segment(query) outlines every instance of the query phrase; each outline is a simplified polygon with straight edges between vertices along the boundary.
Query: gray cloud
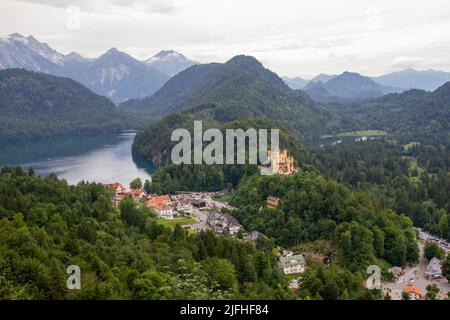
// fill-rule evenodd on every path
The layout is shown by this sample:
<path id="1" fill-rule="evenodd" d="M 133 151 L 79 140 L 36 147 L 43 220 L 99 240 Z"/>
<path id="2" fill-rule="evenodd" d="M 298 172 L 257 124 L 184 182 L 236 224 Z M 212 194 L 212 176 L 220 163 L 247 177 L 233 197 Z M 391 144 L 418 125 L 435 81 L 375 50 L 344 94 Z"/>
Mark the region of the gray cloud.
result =
<path id="1" fill-rule="evenodd" d="M 60 8 L 66 8 L 72 6 L 78 6 L 83 10 L 97 12 L 106 12 L 115 7 L 124 8 L 132 8 L 138 5 L 140 10 L 143 10 L 148 13 L 157 13 L 167 15 L 176 13 L 179 11 L 179 7 L 175 5 L 174 0 L 152 0 L 144 2 L 140 0 L 99 0 L 95 1 L 89 0 L 57 0 L 59 1 L 51 0 L 13 0 L 19 2 L 25 2 L 50 6 Z"/>
<path id="2" fill-rule="evenodd" d="M 307 0 L 246 0 L 241 2 L 218 0 L 78 0 L 0 0 L 0 29 L 2 35 L 17 32 L 27 35 L 31 34 L 58 50 L 65 53 L 76 51 L 87 57 L 96 57 L 113 46 L 138 58 L 146 58 L 163 49 L 174 49 L 197 61 L 204 62 L 223 62 L 237 54 L 250 54 L 265 62 L 269 68 L 282 75 L 293 76 L 314 75 L 318 73 L 338 73 L 347 70 L 373 75 L 394 71 L 406 67 L 442 69 L 449 72 L 450 38 L 450 2 L 446 0 L 425 1 L 421 0 L 342 0 L 338 1 L 320 0 L 311 1 Z M 82 12 L 81 29 L 69 30 L 67 26 L 68 13 L 65 9 L 72 5 L 79 6 Z"/>

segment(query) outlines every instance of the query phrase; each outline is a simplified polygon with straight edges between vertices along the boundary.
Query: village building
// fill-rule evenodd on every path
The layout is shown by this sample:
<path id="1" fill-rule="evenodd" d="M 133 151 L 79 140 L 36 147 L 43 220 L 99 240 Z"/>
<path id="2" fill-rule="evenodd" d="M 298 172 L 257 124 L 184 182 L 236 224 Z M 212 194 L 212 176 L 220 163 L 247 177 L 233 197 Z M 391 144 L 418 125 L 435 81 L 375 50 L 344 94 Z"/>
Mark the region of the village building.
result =
<path id="1" fill-rule="evenodd" d="M 438 279 L 442 278 L 442 265 L 440 260 L 435 257 L 433 257 L 429 262 L 426 269 L 425 274 L 426 278 L 431 279 Z"/>
<path id="2" fill-rule="evenodd" d="M 285 256 L 280 257 L 279 264 L 284 274 L 288 275 L 289 274 L 296 274 L 304 272 L 306 264 L 303 255 L 299 254 L 295 255 Z"/>
<path id="3" fill-rule="evenodd" d="M 114 206 L 118 206 L 120 203 L 127 195 L 126 193 L 119 193 L 114 196 L 113 202 Z"/>
<path id="4" fill-rule="evenodd" d="M 118 183 L 113 183 L 111 184 L 103 184 L 103 186 L 114 190 L 117 193 L 115 194 L 120 194 L 126 192 L 127 190 L 122 184 Z"/>
<path id="5" fill-rule="evenodd" d="M 180 212 L 189 213 L 189 214 L 192 213 L 194 208 L 193 207 L 190 200 L 184 197 L 176 196 L 175 195 L 172 199 L 174 208 L 175 206 L 176 211 Z"/>
<path id="6" fill-rule="evenodd" d="M 114 206 L 118 206 L 121 201 L 125 198 L 128 193 L 128 191 L 122 184 L 118 183 L 114 183 L 110 184 L 102 184 L 103 187 L 114 190 L 115 194 L 115 195 L 113 199 L 113 204 Z"/>
<path id="7" fill-rule="evenodd" d="M 159 217 L 163 219 L 172 219 L 174 218 L 176 213 L 173 208 L 173 204 L 171 198 L 167 195 L 162 195 L 160 196 L 156 195 L 152 195 L 154 196 L 149 197 L 147 201 L 146 200 L 146 205 L 155 209 Z"/>
<path id="8" fill-rule="evenodd" d="M 143 199 L 147 198 L 147 194 L 144 190 L 140 189 L 133 189 L 129 191 L 130 196 L 134 199 L 136 200 Z"/>
<path id="9" fill-rule="evenodd" d="M 268 196 L 266 201 L 267 203 L 267 208 L 271 208 L 271 209 L 275 208 L 279 205 L 280 201 L 280 199 L 278 197 Z"/>
<path id="10" fill-rule="evenodd" d="M 412 300 L 421 300 L 422 298 L 422 294 L 421 289 L 417 287 L 412 285 L 409 285 L 403 289 L 403 292 L 409 295 L 409 299 Z"/>
<path id="11" fill-rule="evenodd" d="M 363 136 L 363 137 L 356 138 L 355 141 L 356 142 L 362 142 L 360 141 L 365 142 L 369 139 L 368 138 L 367 136 Z"/>
<path id="12" fill-rule="evenodd" d="M 198 208 L 200 210 L 205 210 L 207 209 L 207 205 L 205 201 L 201 200 L 198 200 L 196 199 L 191 202 L 193 207 Z"/>
<path id="13" fill-rule="evenodd" d="M 263 240 L 268 239 L 264 234 L 255 230 L 251 232 L 246 236 L 245 235 L 244 240 L 255 242 L 260 241 L 258 240 Z"/>
<path id="14" fill-rule="evenodd" d="M 207 224 L 217 232 L 220 233 L 228 233 L 231 235 L 235 235 L 242 227 L 236 219 L 232 215 L 219 212 L 216 211 L 209 214 L 207 220 Z"/>

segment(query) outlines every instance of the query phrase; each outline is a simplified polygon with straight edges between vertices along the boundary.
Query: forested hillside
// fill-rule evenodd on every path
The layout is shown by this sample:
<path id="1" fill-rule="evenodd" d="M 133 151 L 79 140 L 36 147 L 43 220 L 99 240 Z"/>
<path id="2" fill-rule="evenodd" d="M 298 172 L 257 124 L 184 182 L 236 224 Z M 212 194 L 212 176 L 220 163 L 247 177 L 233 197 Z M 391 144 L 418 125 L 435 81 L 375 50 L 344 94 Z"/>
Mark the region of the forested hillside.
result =
<path id="1" fill-rule="evenodd" d="M 329 146 L 313 150 L 310 162 L 326 175 L 358 191 L 365 192 L 378 202 L 382 207 L 391 209 L 409 216 L 413 221 L 415 226 L 423 228 L 446 239 L 450 239 L 450 217 L 448 213 L 450 209 L 450 177 L 448 173 L 450 166 L 450 159 L 448 155 L 448 146 L 438 146 L 422 144 L 417 144 L 411 147 L 385 140 L 380 141 L 362 142 L 345 142 L 336 146 Z"/>
<path id="2" fill-rule="evenodd" d="M 0 175 L 0 299 L 244 299 L 288 299 L 292 297 L 276 265 L 277 260 L 271 251 L 271 247 L 256 249 L 251 242 L 240 242 L 230 237 L 218 236 L 211 233 L 188 234 L 179 225 L 172 230 L 155 222 L 154 212 L 146 207 L 139 209 L 131 199 L 125 199 L 118 209 L 112 207 L 112 193 L 98 184 L 82 184 L 71 186 L 52 175 L 44 178 L 36 177 L 32 171 L 24 172 L 19 168 L 2 168 Z M 66 290 L 66 268 L 73 263 L 81 267 L 81 290 Z"/>
<path id="3" fill-rule="evenodd" d="M 433 141 L 442 142 L 449 139 L 450 107 L 450 82 L 431 92 L 416 90 L 412 90 L 397 94 L 390 94 L 367 102 L 350 104 L 344 104 L 337 107 L 342 116 L 347 117 L 348 121 L 354 124 L 358 124 L 360 128 L 384 130 L 405 142 L 412 139 L 420 140 L 428 142 Z"/>
<path id="4" fill-rule="evenodd" d="M 116 106 L 106 98 L 95 94 L 85 87 L 72 80 L 18 69 L 0 70 L 0 141 L 4 141 L 65 134 L 80 134 L 117 131 L 125 129 L 132 123 L 118 111 Z"/>
<path id="5" fill-rule="evenodd" d="M 293 131 L 301 137 L 304 143 L 311 141 L 323 132 L 332 131 L 338 128 L 339 120 L 334 113 L 319 105 L 312 102 L 304 92 L 292 90 L 274 73 L 264 68 L 262 64 L 253 57 L 243 56 L 236 56 L 224 64 L 214 64 L 194 66 L 182 72 L 171 79 L 154 95 L 145 99 L 126 102 L 120 106 L 123 111 L 159 117 L 175 112 L 196 113 L 201 109 L 208 108 L 213 119 L 221 123 L 240 119 L 262 117 L 280 121 L 287 128 Z M 202 114 L 197 114 L 197 119 L 202 119 Z"/>

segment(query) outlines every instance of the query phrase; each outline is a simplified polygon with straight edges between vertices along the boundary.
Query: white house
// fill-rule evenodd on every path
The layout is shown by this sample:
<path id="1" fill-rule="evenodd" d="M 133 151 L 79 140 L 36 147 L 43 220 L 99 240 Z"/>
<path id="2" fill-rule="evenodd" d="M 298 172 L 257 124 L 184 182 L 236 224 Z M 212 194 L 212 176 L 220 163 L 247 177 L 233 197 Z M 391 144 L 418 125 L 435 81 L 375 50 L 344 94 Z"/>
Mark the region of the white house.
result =
<path id="1" fill-rule="evenodd" d="M 281 257 L 280 258 L 279 264 L 284 274 L 296 274 L 301 273 L 305 271 L 305 260 L 303 256 L 304 255 L 299 254 L 298 255 L 294 255 Z"/>
<path id="2" fill-rule="evenodd" d="M 442 268 L 441 261 L 435 257 L 433 257 L 428 264 L 425 272 L 425 276 L 430 279 L 438 279 L 442 278 Z"/>

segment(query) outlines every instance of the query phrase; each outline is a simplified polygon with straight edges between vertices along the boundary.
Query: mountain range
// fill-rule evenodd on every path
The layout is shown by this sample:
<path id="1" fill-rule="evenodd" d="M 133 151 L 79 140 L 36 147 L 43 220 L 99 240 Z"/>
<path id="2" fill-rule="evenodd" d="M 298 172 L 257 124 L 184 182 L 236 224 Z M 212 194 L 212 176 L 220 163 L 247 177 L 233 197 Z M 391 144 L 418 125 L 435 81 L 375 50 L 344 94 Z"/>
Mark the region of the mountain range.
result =
<path id="1" fill-rule="evenodd" d="M 108 97 L 116 103 L 132 98 L 143 98 L 156 92 L 173 75 L 196 63 L 187 59 L 183 55 L 171 50 L 161 52 L 146 61 L 140 61 L 114 48 L 109 50 L 97 59 L 88 59 L 75 52 L 65 55 L 51 48 L 48 44 L 40 42 L 32 36 L 27 37 L 14 33 L 5 38 L 0 40 L 0 69 L 19 68 L 71 78 L 83 84 L 95 92 Z"/>
<path id="2" fill-rule="evenodd" d="M 322 109 L 312 102 L 304 92 L 290 89 L 277 75 L 263 66 L 259 61 L 252 57 L 242 55 L 234 57 L 223 64 L 217 63 L 197 65 L 191 67 L 173 77 L 157 92 L 153 95 L 143 99 L 129 100 L 118 106 L 125 112 L 153 117 L 160 117 L 171 113 L 208 107 L 214 114 L 214 118 L 223 122 L 248 117 L 264 116 L 273 119 L 280 119 L 291 122 L 295 119 L 294 127 L 299 128 L 313 127 L 320 122 Z"/>
<path id="3" fill-rule="evenodd" d="M 366 77 L 362 76 L 365 80 L 362 79 L 355 85 L 360 86 L 369 86 L 382 93 L 386 93 L 386 87 L 395 88 L 396 91 L 400 91 L 412 89 L 419 89 L 429 91 L 433 91 L 450 80 L 450 73 L 441 71 L 431 70 L 426 70 L 420 71 L 410 68 L 407 69 L 375 77 Z M 299 77 L 292 78 L 286 77 L 282 78 L 288 86 L 295 90 L 301 89 L 306 91 L 309 83 L 309 90 L 312 84 L 320 82 L 326 87 L 331 80 L 338 77 L 338 75 L 321 74 L 309 80 Z M 348 93 L 338 91 L 329 95 L 333 96 L 330 100 L 339 100 L 339 98 L 348 98 Z M 357 96 L 368 98 L 373 94 L 367 94 L 367 90 L 365 89 L 358 93 L 354 91 L 350 98 L 361 98 Z M 320 101 L 329 101 L 331 97 L 323 98 L 318 98 Z M 318 97 L 313 94 L 313 99 Z M 369 82 L 369 78 L 374 82 Z M 387 92 L 392 91 L 388 88 Z M 333 86 L 332 81 L 330 86 Z M 385 87 L 384 89 L 379 86 Z"/>
<path id="4" fill-rule="evenodd" d="M 363 76 L 357 73 L 345 72 L 342 74 L 334 77 L 324 83 L 321 81 L 316 82 L 312 81 L 302 90 L 307 92 L 313 100 L 320 102 L 342 101 L 349 100 L 356 100 L 374 98 L 390 93 L 402 91 L 402 89 L 381 85 L 372 80 L 371 78 Z"/>
<path id="5" fill-rule="evenodd" d="M 410 89 L 420 89 L 428 91 L 434 91 L 445 83 L 450 81 L 450 73 L 446 72 L 431 70 L 426 70 L 420 71 L 409 68 L 404 70 L 372 78 L 375 81 L 383 85 L 396 87 Z"/>

